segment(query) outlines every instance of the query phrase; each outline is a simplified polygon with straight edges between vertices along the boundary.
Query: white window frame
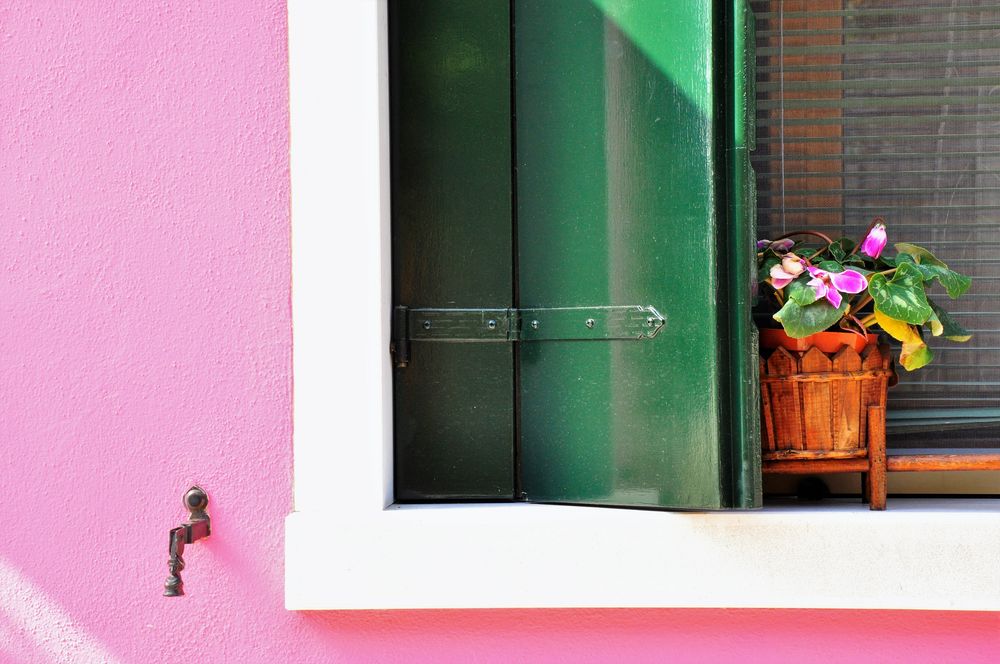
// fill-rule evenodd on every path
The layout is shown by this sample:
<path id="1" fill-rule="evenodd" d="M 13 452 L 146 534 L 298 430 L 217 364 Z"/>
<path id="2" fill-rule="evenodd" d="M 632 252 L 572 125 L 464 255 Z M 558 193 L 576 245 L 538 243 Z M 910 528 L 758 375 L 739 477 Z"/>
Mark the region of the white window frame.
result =
<path id="1" fill-rule="evenodd" d="M 294 510 L 286 519 L 285 591 L 288 609 L 464 608 L 491 607 L 780 607 L 1000 610 L 1000 502 L 987 500 L 923 501 L 890 499 L 888 512 L 871 513 L 862 505 L 774 508 L 753 512 L 689 513 L 517 504 L 395 506 L 392 494 L 391 370 L 388 345 L 390 303 L 387 120 L 386 14 L 384 0 L 289 0 L 294 358 Z"/>

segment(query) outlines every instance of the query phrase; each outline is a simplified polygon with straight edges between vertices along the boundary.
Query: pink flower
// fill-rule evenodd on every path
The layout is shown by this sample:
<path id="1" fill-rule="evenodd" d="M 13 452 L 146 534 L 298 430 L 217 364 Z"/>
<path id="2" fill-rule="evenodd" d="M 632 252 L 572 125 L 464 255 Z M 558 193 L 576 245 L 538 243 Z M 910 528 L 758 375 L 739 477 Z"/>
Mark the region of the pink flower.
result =
<path id="1" fill-rule="evenodd" d="M 863 241 L 860 247 L 860 251 L 872 258 L 878 258 L 886 245 L 887 241 L 886 225 L 877 222 L 871 229 L 866 237 Z"/>
<path id="2" fill-rule="evenodd" d="M 773 266 L 770 271 L 770 277 L 769 282 L 776 290 L 780 290 L 793 280 L 805 270 L 804 261 L 794 254 L 790 253 L 782 258 L 781 263 Z"/>
<path id="3" fill-rule="evenodd" d="M 836 308 L 840 308 L 842 301 L 841 293 L 855 294 L 864 291 L 868 285 L 867 279 L 859 272 L 850 269 L 839 273 L 828 272 L 811 266 L 807 268 L 813 278 L 807 284 L 814 289 L 817 300 L 825 297 L 830 304 Z"/>

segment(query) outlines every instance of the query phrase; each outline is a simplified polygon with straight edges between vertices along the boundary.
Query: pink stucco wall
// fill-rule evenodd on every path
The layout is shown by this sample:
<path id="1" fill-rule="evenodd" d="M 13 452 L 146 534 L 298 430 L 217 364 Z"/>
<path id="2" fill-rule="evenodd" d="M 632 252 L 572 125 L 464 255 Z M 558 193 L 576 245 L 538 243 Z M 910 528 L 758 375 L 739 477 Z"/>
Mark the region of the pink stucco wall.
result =
<path id="1" fill-rule="evenodd" d="M 226 663 L 396 662 L 925 661 L 995 662 L 1000 656 L 1000 618 L 997 614 L 684 610 L 407 612 L 303 614 L 282 609 L 282 519 L 291 508 L 291 351 L 286 33 L 284 2 L 276 0 L 18 1 L 0 4 L 0 470 L 6 510 L 0 540 L 0 662 L 115 662 L 135 664 L 175 661 Z M 162 598 L 168 529 L 181 518 L 180 494 L 194 480 L 210 490 L 216 536 L 189 549 L 186 598 Z"/>

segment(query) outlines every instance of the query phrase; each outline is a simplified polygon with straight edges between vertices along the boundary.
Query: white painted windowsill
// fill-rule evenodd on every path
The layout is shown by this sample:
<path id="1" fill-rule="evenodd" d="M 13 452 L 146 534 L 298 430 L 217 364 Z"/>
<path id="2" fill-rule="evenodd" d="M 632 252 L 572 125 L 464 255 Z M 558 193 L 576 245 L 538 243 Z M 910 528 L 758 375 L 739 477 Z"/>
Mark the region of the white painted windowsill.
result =
<path id="1" fill-rule="evenodd" d="M 861 504 L 772 507 L 757 512 L 677 513 L 602 508 L 513 504 L 392 507 L 391 370 L 387 351 L 390 307 L 387 127 L 384 0 L 289 1 L 294 359 L 294 437 L 295 511 L 286 518 L 286 606 L 290 609 L 326 609 L 518 607 L 794 607 L 1000 610 L 1000 501 L 890 499 L 888 512 L 873 513 Z"/>
<path id="2" fill-rule="evenodd" d="M 410 506 L 388 509 L 377 517 L 348 522 L 324 512 L 292 513 L 286 522 L 286 603 L 290 609 L 623 607 L 856 608 L 998 610 L 1000 606 L 1000 500 L 891 499 L 887 512 L 872 512 L 857 502 L 828 501 L 821 506 L 768 507 L 757 512 L 679 513 L 569 506 L 501 505 Z"/>

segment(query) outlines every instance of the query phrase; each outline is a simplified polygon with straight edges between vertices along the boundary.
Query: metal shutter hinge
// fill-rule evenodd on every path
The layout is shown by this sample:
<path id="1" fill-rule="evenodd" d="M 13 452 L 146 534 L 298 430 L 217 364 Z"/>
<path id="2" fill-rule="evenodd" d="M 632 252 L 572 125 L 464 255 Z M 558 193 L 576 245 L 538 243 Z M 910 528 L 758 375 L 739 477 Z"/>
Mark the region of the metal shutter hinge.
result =
<path id="1" fill-rule="evenodd" d="M 393 313 L 391 349 L 397 367 L 406 367 L 410 359 L 410 342 L 429 342 L 498 343 L 573 340 L 641 340 L 654 338 L 665 325 L 666 319 L 652 306 L 629 305 L 615 306 L 516 309 L 512 308 L 478 309 L 454 308 L 411 308 L 404 306 L 396 306 Z"/>

